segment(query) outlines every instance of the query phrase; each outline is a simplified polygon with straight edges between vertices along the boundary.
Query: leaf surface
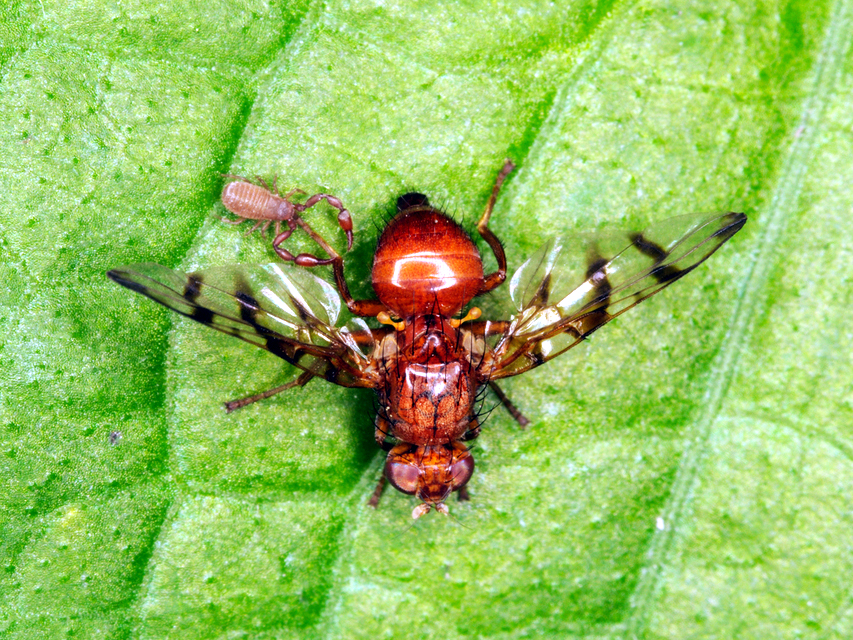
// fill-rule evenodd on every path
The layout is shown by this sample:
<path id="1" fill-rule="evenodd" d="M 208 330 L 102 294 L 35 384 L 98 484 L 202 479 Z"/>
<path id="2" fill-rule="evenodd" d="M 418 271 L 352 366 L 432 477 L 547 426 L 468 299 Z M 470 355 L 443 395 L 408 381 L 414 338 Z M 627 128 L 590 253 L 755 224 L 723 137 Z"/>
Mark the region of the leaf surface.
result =
<path id="1" fill-rule="evenodd" d="M 0 276 L 0 377 L 0 635 L 11 638 L 374 638 L 379 637 L 848 638 L 853 627 L 850 586 L 853 468 L 851 343 L 853 196 L 853 2 L 724 3 L 510 2 L 427 3 L 185 2 L 64 3 L 47 1 L 12 3 L 0 10 Z M 376 512 L 366 506 L 383 461 L 373 442 L 371 393 L 314 383 L 226 416 L 220 403 L 281 384 L 298 374 L 269 354 L 184 320 L 106 280 L 107 268 L 152 261 L 177 269 L 271 262 L 270 242 L 220 223 L 222 173 L 276 177 L 280 186 L 336 194 L 354 215 L 356 245 L 346 260 L 354 294 L 369 297 L 370 261 L 376 237 L 400 193 L 421 191 L 472 229 L 505 156 L 520 165 L 499 198 L 492 222 L 514 269 L 549 235 L 642 227 L 689 211 L 745 211 L 746 228 L 700 268 L 564 356 L 503 386 L 532 422 L 524 432 L 498 407 L 477 443 L 471 503 L 451 503 L 452 518 L 426 517 L 410 528 L 411 499 L 388 491 Z M 332 210 L 319 206 L 309 220 L 331 242 L 344 246 Z M 505 290 L 480 304 L 492 318 L 512 308 Z M 290 251 L 316 251 L 301 234 L 293 234 Z"/>

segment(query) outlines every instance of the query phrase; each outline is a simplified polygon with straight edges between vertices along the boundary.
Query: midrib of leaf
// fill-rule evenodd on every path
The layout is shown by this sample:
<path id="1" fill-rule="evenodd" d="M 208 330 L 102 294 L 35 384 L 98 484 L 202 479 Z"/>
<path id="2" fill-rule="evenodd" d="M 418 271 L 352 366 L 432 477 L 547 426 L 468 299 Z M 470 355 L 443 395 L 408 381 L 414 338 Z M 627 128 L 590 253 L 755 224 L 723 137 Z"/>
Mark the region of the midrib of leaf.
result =
<path id="1" fill-rule="evenodd" d="M 176 485 L 175 493 L 161 512 L 162 517 L 156 524 L 156 535 L 151 538 L 150 543 L 140 554 L 147 558 L 144 570 L 140 571 L 133 592 L 125 601 L 126 610 L 139 613 L 155 568 L 154 551 L 169 533 L 169 523 L 175 520 L 185 499 L 192 491 L 183 483 L 174 479 L 178 475 L 172 478 Z M 281 46 L 279 57 L 290 58 L 306 43 L 306 33 L 313 29 L 326 5 L 322 3 L 316 3 L 308 13 L 303 16 L 299 26 Z M 277 67 L 274 61 L 270 61 L 265 67 L 255 74 L 251 82 L 255 92 L 252 100 L 248 101 L 243 111 L 245 117 L 238 125 L 233 127 L 234 133 L 233 139 L 239 140 L 244 137 L 239 131 L 245 131 L 258 102 L 263 99 L 262 87 L 270 79 L 268 71 Z M 210 224 L 210 219 L 205 219 L 200 222 L 192 239 L 178 255 L 182 256 L 177 267 L 191 269 Z M 173 462 L 171 440 L 167 436 L 165 457 L 166 461 L 165 476 L 173 476 Z M 239 150 L 239 144 L 231 147 L 229 157 L 223 159 L 222 165 L 230 170 L 234 165 L 234 158 Z M 167 400 L 167 424 L 173 426 L 174 403 Z M 175 317 L 170 314 L 169 343 L 173 342 L 173 334 L 176 329 Z M 168 381 L 169 365 L 164 370 L 165 376 L 163 382 L 168 392 L 170 388 Z M 346 501 L 350 503 L 356 498 L 354 490 L 352 498 Z"/>
<path id="2" fill-rule="evenodd" d="M 814 69 L 811 87 L 802 105 L 799 126 L 800 135 L 795 135 L 769 204 L 762 218 L 761 232 L 757 236 L 751 262 L 747 264 L 727 333 L 711 373 L 704 399 L 704 410 L 685 437 L 685 447 L 668 502 L 661 516 L 665 523 L 665 528 L 656 532 L 647 553 L 647 560 L 632 598 L 634 614 L 627 624 L 627 637 L 644 637 L 662 585 L 662 577 L 678 538 L 678 527 L 689 512 L 691 502 L 698 484 L 713 427 L 737 370 L 742 349 L 750 334 L 751 321 L 766 289 L 778 245 L 789 221 L 796 214 L 806 168 L 820 128 L 831 88 L 842 68 L 853 33 L 851 0 L 839 0 L 833 8 L 826 35 Z M 848 608 L 853 605 L 853 591 L 847 600 Z"/>

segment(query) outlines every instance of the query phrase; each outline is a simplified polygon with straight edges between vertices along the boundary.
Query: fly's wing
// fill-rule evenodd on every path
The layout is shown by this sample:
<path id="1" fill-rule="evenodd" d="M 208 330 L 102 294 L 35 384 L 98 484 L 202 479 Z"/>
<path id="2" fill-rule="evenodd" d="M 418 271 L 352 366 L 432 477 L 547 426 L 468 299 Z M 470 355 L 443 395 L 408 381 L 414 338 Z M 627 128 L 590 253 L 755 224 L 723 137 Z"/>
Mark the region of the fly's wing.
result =
<path id="1" fill-rule="evenodd" d="M 640 233 L 622 233 L 600 234 L 580 243 L 561 238 L 551 239 L 519 268 L 509 282 L 510 295 L 517 310 L 496 344 L 489 379 L 497 379 L 516 375 L 550 360 L 576 345 L 595 330 L 690 272 L 709 257 L 745 224 L 746 216 L 740 212 L 713 215 L 695 214 L 677 217 L 662 221 Z"/>
<path id="2" fill-rule="evenodd" d="M 284 267 L 278 264 L 227 267 L 187 274 L 153 263 L 143 263 L 111 270 L 107 274 L 110 279 L 202 324 L 267 350 L 294 365 L 319 377 L 346 387 L 374 387 L 375 379 L 370 358 L 376 340 L 370 328 L 358 318 L 345 328 L 336 326 L 342 302 L 332 285 L 302 269 Z"/>

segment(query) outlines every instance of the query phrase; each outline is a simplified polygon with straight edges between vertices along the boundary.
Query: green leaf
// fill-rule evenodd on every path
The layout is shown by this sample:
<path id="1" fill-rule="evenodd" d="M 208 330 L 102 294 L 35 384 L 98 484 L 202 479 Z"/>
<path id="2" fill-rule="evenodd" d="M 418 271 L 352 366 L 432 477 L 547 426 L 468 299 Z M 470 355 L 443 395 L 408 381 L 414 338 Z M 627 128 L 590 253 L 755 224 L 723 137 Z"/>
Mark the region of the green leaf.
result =
<path id="1" fill-rule="evenodd" d="M 853 3 L 608 3 L 180 2 L 64 3 L 10 2 L 0 10 L 0 278 L 0 381 L 0 635 L 11 638 L 373 638 L 378 637 L 847 638 L 853 629 L 851 526 L 853 522 L 853 372 L 851 368 L 853 157 Z M 690 211 L 745 210 L 748 226 L 705 265 L 563 357 L 504 385 L 532 422 L 525 432 L 497 408 L 478 439 L 471 503 L 451 503 L 451 519 L 432 514 L 411 526 L 412 499 L 389 490 L 376 511 L 366 506 L 384 458 L 373 443 L 371 394 L 317 382 L 226 416 L 220 403 L 283 383 L 296 373 L 273 356 L 184 320 L 106 280 L 106 269 L 144 260 L 179 268 L 273 261 L 269 241 L 220 223 L 222 173 L 277 176 L 279 186 L 334 193 L 354 212 L 356 245 L 346 261 L 355 295 L 369 296 L 370 261 L 376 237 L 400 193 L 418 189 L 472 228 L 505 156 L 520 165 L 499 198 L 493 221 L 514 269 L 550 234 L 634 227 Z M 329 209 L 317 208 L 310 221 L 338 246 L 344 241 Z M 493 318 L 504 309 L 499 295 L 482 304 Z M 291 251 L 313 250 L 302 234 L 293 234 Z"/>

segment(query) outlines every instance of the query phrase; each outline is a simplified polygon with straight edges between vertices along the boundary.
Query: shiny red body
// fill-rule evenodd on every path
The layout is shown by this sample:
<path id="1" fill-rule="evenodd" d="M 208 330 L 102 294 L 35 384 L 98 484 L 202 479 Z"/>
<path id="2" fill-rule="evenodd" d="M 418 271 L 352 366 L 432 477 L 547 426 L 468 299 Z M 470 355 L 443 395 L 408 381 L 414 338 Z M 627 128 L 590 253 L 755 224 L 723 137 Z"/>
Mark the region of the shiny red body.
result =
<path id="1" fill-rule="evenodd" d="M 483 264 L 478 250 L 466 232 L 455 222 L 439 211 L 427 205 L 416 205 L 400 212 L 388 225 L 381 236 L 375 253 L 372 271 L 372 284 L 379 300 L 399 318 L 408 319 L 428 314 L 450 317 L 458 313 L 482 288 L 484 281 Z"/>
<path id="2" fill-rule="evenodd" d="M 461 489 L 473 473 L 474 461 L 462 440 L 469 434 L 476 434 L 475 401 L 478 389 L 484 382 L 478 375 L 474 362 L 475 340 L 471 332 L 454 325 L 451 319 L 481 291 L 484 283 L 483 266 L 479 251 L 465 231 L 446 215 L 424 203 L 403 209 L 387 226 L 379 240 L 372 270 L 373 287 L 380 302 L 396 316 L 403 319 L 402 327 L 385 337 L 381 343 L 382 363 L 377 391 L 382 409 L 377 417 L 376 436 L 381 445 L 389 435 L 399 443 L 389 453 L 384 474 L 398 490 L 415 495 L 426 504 L 441 509 L 451 491 Z"/>

